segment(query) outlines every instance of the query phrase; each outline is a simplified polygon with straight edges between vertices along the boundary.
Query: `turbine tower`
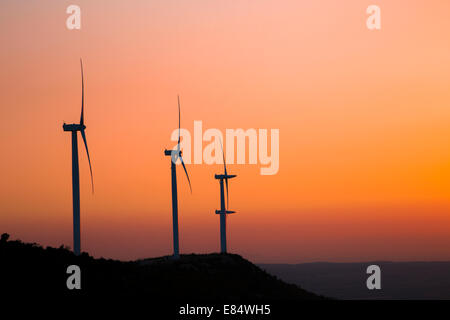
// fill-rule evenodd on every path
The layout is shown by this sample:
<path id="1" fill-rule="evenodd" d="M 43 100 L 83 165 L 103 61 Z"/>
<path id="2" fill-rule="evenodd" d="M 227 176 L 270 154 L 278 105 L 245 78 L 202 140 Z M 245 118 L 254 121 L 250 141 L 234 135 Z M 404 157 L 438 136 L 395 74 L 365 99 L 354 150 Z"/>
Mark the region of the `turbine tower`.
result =
<path id="1" fill-rule="evenodd" d="M 86 149 L 89 165 L 91 177 L 92 193 L 94 192 L 92 168 L 89 154 L 85 132 L 86 127 L 84 124 L 84 81 L 82 60 L 80 58 L 81 69 L 82 91 L 81 111 L 80 124 L 63 124 L 63 130 L 66 131 L 71 132 L 72 140 L 72 180 L 73 202 L 73 248 L 75 255 L 79 255 L 81 251 L 80 236 L 80 197 L 79 174 L 78 151 L 77 132 L 80 131 Z"/>
<path id="2" fill-rule="evenodd" d="M 179 157 L 188 181 L 191 193 L 192 193 L 191 185 L 188 173 L 182 158 L 182 153 L 180 149 L 180 100 L 178 95 L 178 110 L 179 116 L 178 129 L 178 143 L 175 150 L 169 150 L 165 149 L 164 152 L 165 156 L 171 156 L 171 175 L 172 197 L 172 204 L 173 226 L 173 258 L 179 258 L 179 242 L 178 219 L 178 211 L 177 188 L 176 167 L 176 163 Z"/>
<path id="3" fill-rule="evenodd" d="M 226 227 L 227 214 L 232 214 L 236 211 L 229 211 L 228 208 L 229 201 L 228 190 L 228 179 L 233 179 L 237 175 L 228 175 L 226 167 L 225 155 L 223 149 L 222 143 L 220 139 L 221 150 L 222 149 L 224 168 L 224 174 L 215 174 L 215 179 L 219 180 L 220 186 L 220 197 L 221 209 L 215 211 L 216 214 L 220 214 L 220 233 L 221 253 L 227 253 Z M 225 204 L 225 197 L 224 182 L 225 180 L 226 192 L 226 207 Z"/>

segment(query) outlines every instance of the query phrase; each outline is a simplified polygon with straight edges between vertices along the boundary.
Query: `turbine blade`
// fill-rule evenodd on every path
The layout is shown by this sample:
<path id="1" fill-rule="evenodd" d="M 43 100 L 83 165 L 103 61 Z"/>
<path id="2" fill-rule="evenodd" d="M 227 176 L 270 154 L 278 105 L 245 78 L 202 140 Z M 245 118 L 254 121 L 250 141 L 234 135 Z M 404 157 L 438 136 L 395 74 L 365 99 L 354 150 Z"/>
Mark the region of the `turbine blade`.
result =
<path id="1" fill-rule="evenodd" d="M 180 104 L 180 100 L 179 95 L 177 95 L 178 103 L 178 110 L 179 118 L 178 116 L 179 124 L 178 122 L 179 127 L 178 144 L 178 150 L 180 150 L 180 137 L 181 133 L 180 133 L 181 117 Z"/>
<path id="2" fill-rule="evenodd" d="M 85 130 L 83 129 L 79 131 L 81 131 L 81 135 L 83 139 L 85 146 L 87 154 L 89 165 L 91 177 L 92 193 L 94 193 L 94 189 L 93 178 L 92 168 L 91 164 L 90 157 L 88 149 L 86 137 L 85 132 Z"/>
<path id="3" fill-rule="evenodd" d="M 223 156 L 224 168 L 224 173 L 226 177 L 227 175 L 226 164 L 224 151 L 223 148 L 222 141 L 221 139 L 219 140 Z M 228 210 L 229 203 L 228 186 L 228 178 L 225 178 L 226 188 L 227 203 L 226 204 L 226 210 Z"/>
<path id="4" fill-rule="evenodd" d="M 227 230 L 226 225 L 227 227 L 227 218 L 228 214 L 225 214 L 225 230 Z"/>
<path id="5" fill-rule="evenodd" d="M 223 157 L 224 169 L 224 174 L 227 175 L 226 164 L 225 156 L 223 147 L 221 138 L 219 141 L 220 143 L 222 153 Z"/>
<path id="6" fill-rule="evenodd" d="M 229 199 L 228 186 L 228 178 L 225 178 L 226 187 L 227 201 L 226 210 L 228 210 L 229 203 Z"/>
<path id="7" fill-rule="evenodd" d="M 174 164 L 176 164 L 176 161 L 177 163 L 179 153 L 178 150 L 172 150 L 171 153 L 171 159 Z"/>
<path id="8" fill-rule="evenodd" d="M 192 193 L 192 189 L 190 180 L 185 164 L 181 156 L 179 156 L 180 160 L 184 170 L 189 184 L 190 190 L 191 194 Z"/>
<path id="9" fill-rule="evenodd" d="M 80 121 L 80 125 L 84 125 L 84 82 L 83 65 L 81 57 L 80 59 L 81 70 L 82 86 L 82 104 Z"/>

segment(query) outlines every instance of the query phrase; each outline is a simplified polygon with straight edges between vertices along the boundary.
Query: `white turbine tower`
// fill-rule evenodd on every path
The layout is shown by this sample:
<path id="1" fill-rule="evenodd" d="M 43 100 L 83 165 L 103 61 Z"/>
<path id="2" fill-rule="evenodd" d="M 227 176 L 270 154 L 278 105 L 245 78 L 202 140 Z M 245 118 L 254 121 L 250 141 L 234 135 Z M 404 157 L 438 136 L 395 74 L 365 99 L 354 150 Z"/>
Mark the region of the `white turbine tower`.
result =
<path id="1" fill-rule="evenodd" d="M 179 158 L 180 160 L 186 175 L 189 185 L 191 193 L 192 193 L 191 185 L 188 173 L 184 162 L 182 158 L 182 153 L 180 149 L 180 118 L 181 120 L 180 111 L 180 100 L 178 95 L 178 111 L 179 115 L 178 132 L 178 142 L 177 146 L 175 150 L 169 150 L 165 149 L 164 152 L 165 156 L 171 156 L 171 173 L 172 195 L 172 204 L 173 226 L 173 251 L 174 249 L 173 258 L 179 258 L 179 242 L 178 219 L 178 209 L 177 188 L 176 167 L 176 163 Z"/>
<path id="2" fill-rule="evenodd" d="M 80 197 L 79 174 L 78 149 L 77 132 L 80 131 L 86 149 L 89 165 L 91 177 L 92 193 L 94 192 L 92 168 L 89 154 L 85 132 L 86 127 L 84 124 L 84 81 L 82 60 L 80 58 L 81 69 L 82 91 L 81 113 L 80 122 L 79 124 L 63 124 L 63 130 L 66 131 L 71 132 L 72 140 L 72 180 L 73 202 L 73 249 L 75 254 L 79 255 L 81 251 L 80 228 Z"/>
<path id="3" fill-rule="evenodd" d="M 221 253 L 227 253 L 226 227 L 227 215 L 235 213 L 235 211 L 229 211 L 228 208 L 229 201 L 228 186 L 228 179 L 231 179 L 237 176 L 235 175 L 228 175 L 226 167 L 225 155 L 223 149 L 222 143 L 220 139 L 220 143 L 223 156 L 224 170 L 224 174 L 215 174 L 215 179 L 219 180 L 220 186 L 220 199 L 221 209 L 214 212 L 220 215 L 220 235 Z M 225 197 L 224 182 L 225 180 L 226 194 L 226 204 L 225 201 Z"/>

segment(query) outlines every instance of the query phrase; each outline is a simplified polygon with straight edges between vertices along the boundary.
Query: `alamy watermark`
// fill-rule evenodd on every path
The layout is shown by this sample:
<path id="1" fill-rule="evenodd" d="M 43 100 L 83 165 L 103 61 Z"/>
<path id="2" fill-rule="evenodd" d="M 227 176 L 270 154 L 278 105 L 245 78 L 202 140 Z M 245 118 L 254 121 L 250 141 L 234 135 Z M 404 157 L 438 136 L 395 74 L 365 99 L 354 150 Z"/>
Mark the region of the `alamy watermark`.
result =
<path id="1" fill-rule="evenodd" d="M 379 6 L 375 5 L 371 5 L 366 9 L 366 13 L 370 15 L 367 19 L 366 24 L 367 28 L 370 30 L 380 30 L 381 28 L 381 10 Z"/>
<path id="2" fill-rule="evenodd" d="M 70 14 L 66 20 L 66 26 L 70 31 L 75 29 L 79 30 L 81 27 L 81 8 L 77 5 L 71 4 L 66 9 L 66 14 Z M 366 25 L 369 30 L 381 30 L 381 8 L 377 5 L 369 5 L 366 10 L 366 14 L 370 14 L 366 21 Z"/>
<path id="3" fill-rule="evenodd" d="M 71 265 L 67 267 L 66 272 L 66 273 L 70 275 L 67 279 L 66 281 L 66 285 L 69 290 L 73 290 L 75 289 L 80 290 L 81 288 L 81 270 L 79 266 L 75 265 Z"/>
<path id="4" fill-rule="evenodd" d="M 377 265 L 371 265 L 367 267 L 366 273 L 371 275 L 367 278 L 366 285 L 369 290 L 380 290 L 381 288 L 381 268 Z"/>
<path id="5" fill-rule="evenodd" d="M 81 27 L 81 8 L 77 5 L 71 5 L 67 7 L 66 12 L 69 16 L 66 20 L 66 27 L 70 30 L 78 29 L 78 31 Z"/>
<path id="6" fill-rule="evenodd" d="M 203 122 L 197 119 L 194 123 L 194 131 L 192 136 L 190 131 L 182 128 L 173 130 L 171 137 L 171 141 L 177 141 L 180 134 L 180 148 L 183 160 L 187 164 L 223 164 L 223 158 L 221 142 L 224 141 L 223 147 L 227 164 L 261 164 L 260 175 L 274 175 L 278 173 L 279 167 L 279 129 L 259 129 L 255 129 L 251 128 L 246 130 L 240 128 L 236 129 L 225 129 L 225 137 L 221 130 L 213 128 L 208 129 L 203 132 Z M 269 150 L 269 138 L 270 140 L 270 153 Z M 173 149 L 177 150 L 177 144 Z"/>

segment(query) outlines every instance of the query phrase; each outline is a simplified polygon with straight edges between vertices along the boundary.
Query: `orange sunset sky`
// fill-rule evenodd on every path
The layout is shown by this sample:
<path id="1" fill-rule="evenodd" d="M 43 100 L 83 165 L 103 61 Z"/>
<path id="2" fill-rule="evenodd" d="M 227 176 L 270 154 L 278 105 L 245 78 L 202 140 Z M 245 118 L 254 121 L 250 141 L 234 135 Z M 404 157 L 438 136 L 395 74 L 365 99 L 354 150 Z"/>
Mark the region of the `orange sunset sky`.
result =
<path id="1" fill-rule="evenodd" d="M 72 245 L 71 141 L 61 124 L 79 122 L 81 99 L 79 57 L 83 58 L 85 77 L 85 122 L 94 175 L 95 194 L 91 195 L 88 161 L 80 143 L 80 164 L 82 249 L 97 257 L 132 259 L 172 254 L 172 225 L 170 183 L 170 161 L 162 152 L 176 144 L 169 137 L 177 125 L 177 93 L 182 97 L 182 127 L 192 131 L 195 119 L 203 121 L 203 129 L 270 128 L 280 129 L 280 167 L 277 175 L 260 176 L 260 165 L 229 165 L 229 171 L 239 176 L 230 182 L 230 209 L 238 212 L 228 218 L 228 242 L 230 251 L 256 262 L 284 262 L 398 260 L 450 260 L 450 2 L 446 0 L 413 0 L 221 1 L 199 0 L 68 1 L 2 0 L 0 4 L 0 93 L 1 100 L 0 119 L 0 232 L 9 232 L 13 238 L 53 246 Z M 222 171 L 222 165 L 187 165 L 194 190 L 191 196 L 186 180 L 178 166 L 180 253 L 219 252 L 219 218 L 213 211 L 219 208 L 219 186 L 213 175 Z M 381 7 L 381 31 L 369 31 L 366 26 L 366 8 L 373 3 Z M 66 8 L 73 3 L 81 6 L 81 30 L 66 29 Z"/>

